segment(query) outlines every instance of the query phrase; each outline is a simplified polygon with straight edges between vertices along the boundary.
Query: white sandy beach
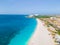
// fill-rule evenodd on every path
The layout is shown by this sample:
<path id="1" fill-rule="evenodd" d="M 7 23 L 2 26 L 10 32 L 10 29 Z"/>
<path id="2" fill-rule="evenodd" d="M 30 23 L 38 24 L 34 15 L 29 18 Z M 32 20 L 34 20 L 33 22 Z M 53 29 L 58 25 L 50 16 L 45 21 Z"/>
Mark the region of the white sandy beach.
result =
<path id="1" fill-rule="evenodd" d="M 36 18 L 37 22 L 37 26 L 34 33 L 33 34 L 29 40 L 27 45 L 54 45 L 54 42 L 51 36 L 50 34 L 49 36 L 49 31 L 47 29 L 43 24 L 41 20 L 37 19 Z"/>

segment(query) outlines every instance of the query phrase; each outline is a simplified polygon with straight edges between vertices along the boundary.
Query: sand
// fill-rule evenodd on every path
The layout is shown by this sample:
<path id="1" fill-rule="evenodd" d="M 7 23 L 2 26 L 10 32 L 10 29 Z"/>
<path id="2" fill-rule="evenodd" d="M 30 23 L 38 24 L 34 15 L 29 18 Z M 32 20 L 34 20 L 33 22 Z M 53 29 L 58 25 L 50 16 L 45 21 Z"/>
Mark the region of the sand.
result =
<path id="1" fill-rule="evenodd" d="M 54 45 L 54 42 L 51 35 L 49 35 L 50 33 L 47 29 L 43 24 L 41 20 L 40 19 L 36 19 L 37 21 L 37 25 L 35 30 L 33 34 L 29 40 L 28 39 L 28 44 L 26 45 Z"/>

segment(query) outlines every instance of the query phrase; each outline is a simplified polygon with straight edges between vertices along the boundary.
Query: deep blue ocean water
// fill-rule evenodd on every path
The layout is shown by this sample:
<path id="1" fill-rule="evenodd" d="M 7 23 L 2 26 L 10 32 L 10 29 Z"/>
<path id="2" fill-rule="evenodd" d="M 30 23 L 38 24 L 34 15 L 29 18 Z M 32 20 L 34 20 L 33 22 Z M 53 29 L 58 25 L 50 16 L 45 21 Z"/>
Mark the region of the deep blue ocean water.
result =
<path id="1" fill-rule="evenodd" d="M 35 19 L 33 18 L 28 18 L 24 17 L 27 15 L 0 15 L 0 45 L 27 45 L 27 43 L 32 34 L 33 33 L 37 23 Z"/>

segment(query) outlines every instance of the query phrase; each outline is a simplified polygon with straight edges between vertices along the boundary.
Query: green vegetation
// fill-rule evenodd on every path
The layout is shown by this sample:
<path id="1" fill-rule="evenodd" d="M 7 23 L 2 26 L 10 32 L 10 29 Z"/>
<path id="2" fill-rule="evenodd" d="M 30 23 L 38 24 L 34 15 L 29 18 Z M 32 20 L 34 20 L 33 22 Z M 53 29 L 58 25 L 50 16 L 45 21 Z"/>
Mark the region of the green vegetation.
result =
<path id="1" fill-rule="evenodd" d="M 51 26 L 55 28 L 57 32 L 56 32 L 59 36 L 60 34 L 60 29 L 59 29 L 52 24 L 47 21 L 47 25 L 48 27 Z M 54 33 L 55 33 L 55 32 L 54 31 Z"/>
<path id="2" fill-rule="evenodd" d="M 50 26 L 54 27 L 57 32 L 56 32 L 59 36 L 60 34 L 60 29 L 57 28 L 57 27 L 46 20 L 44 20 L 49 28 L 49 26 Z M 49 18 L 54 16 L 46 16 L 48 15 L 43 16 L 39 15 L 40 16 L 34 16 L 34 18 Z M 55 33 L 55 32 L 54 31 L 54 33 Z"/>
<path id="3" fill-rule="evenodd" d="M 60 30 L 56 30 L 58 35 L 60 35 Z M 54 27 L 52 24 L 48 24 L 50 25 Z M 56 29 L 56 28 L 55 27 L 55 29 Z"/>
<path id="4" fill-rule="evenodd" d="M 50 26 L 53 26 L 53 24 L 49 23 Z"/>
<path id="5" fill-rule="evenodd" d="M 38 15 L 40 16 L 35 16 L 35 18 L 50 18 L 52 16 L 42 16 Z"/>
<path id="6" fill-rule="evenodd" d="M 60 36 L 60 30 L 57 30 L 57 34 L 59 34 Z"/>

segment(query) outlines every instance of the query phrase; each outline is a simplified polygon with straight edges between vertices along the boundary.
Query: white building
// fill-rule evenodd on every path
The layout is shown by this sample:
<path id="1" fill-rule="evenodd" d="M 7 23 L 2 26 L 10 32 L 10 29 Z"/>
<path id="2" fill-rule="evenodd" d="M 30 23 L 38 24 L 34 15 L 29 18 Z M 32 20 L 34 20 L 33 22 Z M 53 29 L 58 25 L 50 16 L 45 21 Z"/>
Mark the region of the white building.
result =
<path id="1" fill-rule="evenodd" d="M 51 20 L 56 20 L 56 17 L 50 17 Z"/>
<path id="2" fill-rule="evenodd" d="M 35 16 L 38 16 L 40 14 L 35 14 Z"/>

